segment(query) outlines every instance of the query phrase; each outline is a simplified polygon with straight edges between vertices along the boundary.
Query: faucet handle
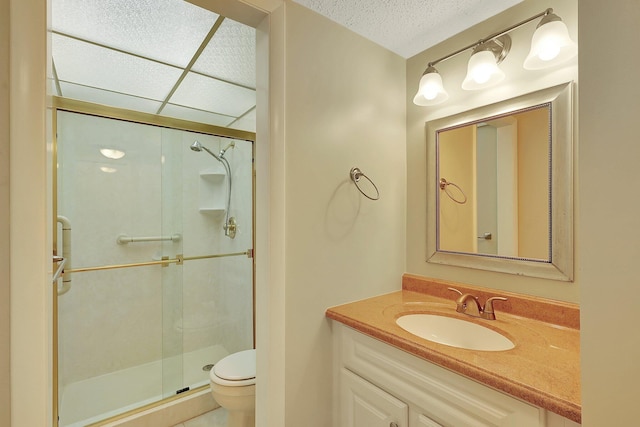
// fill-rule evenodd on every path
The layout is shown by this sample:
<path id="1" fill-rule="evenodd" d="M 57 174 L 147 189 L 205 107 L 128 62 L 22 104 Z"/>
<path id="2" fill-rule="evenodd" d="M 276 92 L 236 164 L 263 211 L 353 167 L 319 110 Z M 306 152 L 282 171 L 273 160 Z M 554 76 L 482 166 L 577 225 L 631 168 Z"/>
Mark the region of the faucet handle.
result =
<path id="1" fill-rule="evenodd" d="M 463 295 L 463 293 L 457 289 L 456 289 L 452 287 L 448 287 L 448 291 L 449 290 L 456 292 L 461 296 Z"/>
<path id="2" fill-rule="evenodd" d="M 487 299 L 485 303 L 484 309 L 482 311 L 482 317 L 486 319 L 493 320 L 495 320 L 495 315 L 493 305 L 493 301 L 497 300 L 502 301 L 507 301 L 508 299 L 504 297 L 492 297 L 488 299 Z"/>

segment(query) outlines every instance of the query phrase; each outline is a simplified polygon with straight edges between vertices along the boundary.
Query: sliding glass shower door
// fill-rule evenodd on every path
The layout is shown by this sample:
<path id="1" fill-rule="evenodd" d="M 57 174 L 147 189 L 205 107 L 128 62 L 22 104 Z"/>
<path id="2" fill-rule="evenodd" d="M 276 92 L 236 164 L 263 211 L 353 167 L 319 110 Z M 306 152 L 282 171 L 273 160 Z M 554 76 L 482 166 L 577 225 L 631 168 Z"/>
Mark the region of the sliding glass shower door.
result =
<path id="1" fill-rule="evenodd" d="M 253 141 L 193 131 L 61 110 L 57 112 L 57 175 L 56 198 L 58 227 L 57 252 L 67 260 L 64 275 L 57 283 L 57 338 L 58 360 L 57 379 L 59 426 L 86 425 L 208 384 L 208 367 L 230 353 L 253 347 Z M 235 234 L 232 239 L 224 226 L 231 218 L 235 221 Z M 216 156 L 189 148 L 196 141 Z"/>

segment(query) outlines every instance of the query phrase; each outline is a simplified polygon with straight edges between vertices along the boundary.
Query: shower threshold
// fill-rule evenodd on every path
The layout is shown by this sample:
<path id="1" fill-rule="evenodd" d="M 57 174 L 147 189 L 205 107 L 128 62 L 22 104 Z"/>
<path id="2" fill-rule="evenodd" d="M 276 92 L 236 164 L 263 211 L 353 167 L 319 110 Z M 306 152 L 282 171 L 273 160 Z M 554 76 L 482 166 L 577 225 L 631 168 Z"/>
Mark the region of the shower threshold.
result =
<path id="1" fill-rule="evenodd" d="M 209 373 L 202 370 L 203 366 L 219 360 L 229 353 L 223 346 L 215 345 L 184 354 L 182 364 L 180 356 L 162 359 L 69 384 L 62 388 L 59 412 L 59 427 L 83 427 L 146 405 L 157 402 L 180 390 L 184 391 L 185 383 L 191 390 L 209 383 Z M 178 384 L 174 390 L 168 390 L 163 397 L 163 369 L 166 384 Z"/>

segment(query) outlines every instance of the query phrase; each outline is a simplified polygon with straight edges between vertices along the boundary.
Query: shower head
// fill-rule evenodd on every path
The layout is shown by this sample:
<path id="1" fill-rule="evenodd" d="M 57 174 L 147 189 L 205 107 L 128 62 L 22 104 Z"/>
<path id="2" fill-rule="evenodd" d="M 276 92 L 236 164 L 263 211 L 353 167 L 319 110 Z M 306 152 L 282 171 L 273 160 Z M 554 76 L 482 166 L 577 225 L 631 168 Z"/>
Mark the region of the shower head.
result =
<path id="1" fill-rule="evenodd" d="M 190 147 L 190 149 L 196 152 L 198 152 L 202 151 L 202 146 L 200 142 L 198 141 L 194 141 L 194 142 Z"/>
<path id="2" fill-rule="evenodd" d="M 217 155 L 204 146 L 198 141 L 194 141 L 190 147 L 191 150 L 197 152 L 205 151 L 215 158 L 217 160 L 221 162 L 222 162 L 222 159 Z"/>

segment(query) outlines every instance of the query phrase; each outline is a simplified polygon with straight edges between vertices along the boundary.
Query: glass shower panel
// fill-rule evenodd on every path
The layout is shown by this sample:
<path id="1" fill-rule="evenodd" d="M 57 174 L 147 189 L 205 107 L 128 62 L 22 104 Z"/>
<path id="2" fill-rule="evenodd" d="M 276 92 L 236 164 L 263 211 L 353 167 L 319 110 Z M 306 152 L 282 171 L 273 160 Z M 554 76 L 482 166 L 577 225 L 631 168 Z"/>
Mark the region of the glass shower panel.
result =
<path id="1" fill-rule="evenodd" d="M 183 151 L 180 145 L 182 131 L 165 128 L 161 128 L 161 155 L 159 159 L 161 168 L 162 220 L 162 235 L 169 240 L 162 241 L 162 256 L 168 259 L 176 259 L 184 254 L 183 246 L 184 240 L 182 209 L 183 201 Z M 183 302 L 183 265 L 172 265 L 161 269 L 163 305 L 162 314 L 162 397 L 171 397 L 178 391 L 184 388 L 183 358 L 183 336 L 180 324 L 182 318 Z"/>
<path id="2" fill-rule="evenodd" d="M 253 142 L 57 110 L 57 209 L 72 228 L 72 252 L 67 270 L 71 272 L 71 289 L 58 295 L 58 381 L 60 426 L 83 426 L 207 384 L 209 373 L 206 369 L 228 354 L 253 347 Z M 225 223 L 236 223 L 234 238 L 225 232 Z M 196 140 L 208 150 L 194 151 L 191 147 Z"/>
<path id="3" fill-rule="evenodd" d="M 158 265 L 143 266 L 132 268 L 108 268 L 152 261 L 162 256 L 162 243 L 158 241 L 136 242 L 141 238 L 162 235 L 161 201 L 160 128 L 81 114 L 59 111 L 57 115 L 58 201 L 58 214 L 66 218 L 72 229 L 70 267 L 71 289 L 58 297 L 58 329 L 60 425 L 67 426 L 84 425 L 158 399 L 162 392 L 162 317 L 163 313 L 162 268 Z"/>
<path id="4" fill-rule="evenodd" d="M 185 262 L 183 266 L 183 302 L 182 318 L 179 324 L 183 335 L 184 387 L 193 387 L 208 384 L 210 374 L 205 368 L 214 364 L 223 357 L 237 351 L 253 348 L 253 260 L 245 254 L 253 245 L 253 142 L 191 132 L 182 132 L 182 210 Z M 228 161 L 231 174 L 231 195 L 229 207 L 229 177 L 222 163 L 205 150 L 195 151 L 190 148 L 196 140 L 212 153 Z M 224 224 L 228 216 L 238 224 L 234 239 L 225 235 Z"/>

